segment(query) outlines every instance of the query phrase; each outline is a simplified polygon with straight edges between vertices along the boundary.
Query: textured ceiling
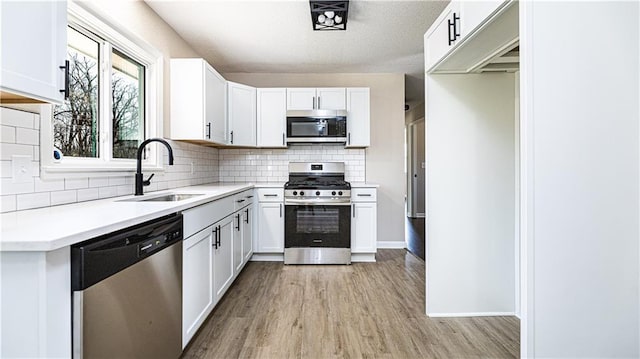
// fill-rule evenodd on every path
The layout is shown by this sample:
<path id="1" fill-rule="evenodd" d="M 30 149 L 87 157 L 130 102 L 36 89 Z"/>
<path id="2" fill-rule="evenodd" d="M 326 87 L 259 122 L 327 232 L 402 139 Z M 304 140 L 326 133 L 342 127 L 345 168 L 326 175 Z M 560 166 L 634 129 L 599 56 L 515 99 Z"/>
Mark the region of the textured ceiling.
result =
<path id="1" fill-rule="evenodd" d="M 423 99 L 424 64 L 423 55 L 423 34 L 447 4 L 447 1 L 374 1 L 350 0 L 347 31 L 313 31 L 310 18 L 309 2 L 304 0 L 284 1 L 255 0 L 251 1 L 223 1 L 219 0 L 201 1 L 170 1 L 146 0 L 147 4 L 185 39 L 193 48 L 220 72 L 301 73 L 350 73 L 371 72 L 406 73 L 406 97 L 408 101 Z"/>

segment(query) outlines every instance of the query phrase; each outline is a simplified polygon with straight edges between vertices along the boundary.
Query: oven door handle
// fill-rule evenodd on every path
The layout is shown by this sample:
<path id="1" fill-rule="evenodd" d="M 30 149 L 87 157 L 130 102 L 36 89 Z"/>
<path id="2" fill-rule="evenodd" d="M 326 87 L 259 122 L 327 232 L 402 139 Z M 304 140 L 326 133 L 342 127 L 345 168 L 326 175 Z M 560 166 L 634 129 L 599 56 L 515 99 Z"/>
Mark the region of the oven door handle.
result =
<path id="1" fill-rule="evenodd" d="M 350 201 L 346 202 L 321 202 L 315 201 L 295 200 L 287 200 L 284 205 L 296 205 L 317 206 L 350 206 L 351 202 Z"/>

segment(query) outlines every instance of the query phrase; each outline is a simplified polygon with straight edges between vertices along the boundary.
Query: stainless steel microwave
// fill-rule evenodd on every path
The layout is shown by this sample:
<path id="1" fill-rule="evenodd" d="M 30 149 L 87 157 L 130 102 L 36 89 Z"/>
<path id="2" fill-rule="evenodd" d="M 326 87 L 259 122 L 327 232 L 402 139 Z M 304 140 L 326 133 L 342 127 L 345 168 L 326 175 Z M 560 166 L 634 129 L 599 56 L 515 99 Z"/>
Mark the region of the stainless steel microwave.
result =
<path id="1" fill-rule="evenodd" d="M 347 137 L 347 112 L 343 110 L 306 110 L 302 111 L 287 111 L 287 143 L 312 143 L 316 142 L 321 143 L 346 143 Z"/>

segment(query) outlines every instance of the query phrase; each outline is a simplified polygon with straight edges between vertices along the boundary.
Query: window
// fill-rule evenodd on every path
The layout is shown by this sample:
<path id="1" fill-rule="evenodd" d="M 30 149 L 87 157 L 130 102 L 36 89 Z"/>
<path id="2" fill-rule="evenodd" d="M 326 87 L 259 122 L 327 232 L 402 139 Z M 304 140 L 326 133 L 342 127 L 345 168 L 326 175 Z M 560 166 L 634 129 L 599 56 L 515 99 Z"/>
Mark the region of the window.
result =
<path id="1" fill-rule="evenodd" d="M 83 176 L 108 175 L 110 171 L 116 175 L 135 170 L 135 160 L 139 144 L 146 138 L 160 136 L 162 132 L 162 55 L 142 40 L 96 17 L 76 3 L 70 2 L 68 6 L 67 55 L 70 64 L 69 73 L 69 98 L 60 105 L 49 106 L 51 121 L 44 121 L 41 133 L 41 161 L 44 175 L 60 173 L 66 176 L 70 173 L 79 173 Z M 149 146 L 145 152 L 145 167 L 161 171 L 160 157 L 153 146 Z M 63 158 L 53 158 L 53 148 L 59 149 Z M 43 113 L 43 118 L 49 116 Z"/>

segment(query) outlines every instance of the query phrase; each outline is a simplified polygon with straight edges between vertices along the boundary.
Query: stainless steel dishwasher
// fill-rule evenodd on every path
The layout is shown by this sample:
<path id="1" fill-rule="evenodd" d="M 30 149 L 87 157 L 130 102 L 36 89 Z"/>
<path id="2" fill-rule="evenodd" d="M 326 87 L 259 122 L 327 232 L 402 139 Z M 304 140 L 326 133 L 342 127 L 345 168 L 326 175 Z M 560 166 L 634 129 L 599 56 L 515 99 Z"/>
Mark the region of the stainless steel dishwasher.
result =
<path id="1" fill-rule="evenodd" d="M 71 249 L 73 305 L 73 358 L 167 358 L 176 359 L 181 355 L 182 289 L 182 255 L 183 223 L 182 214 L 174 214 L 74 245 Z"/>

